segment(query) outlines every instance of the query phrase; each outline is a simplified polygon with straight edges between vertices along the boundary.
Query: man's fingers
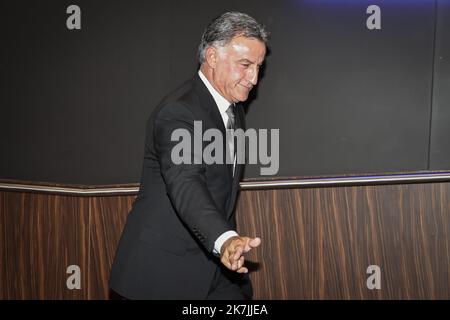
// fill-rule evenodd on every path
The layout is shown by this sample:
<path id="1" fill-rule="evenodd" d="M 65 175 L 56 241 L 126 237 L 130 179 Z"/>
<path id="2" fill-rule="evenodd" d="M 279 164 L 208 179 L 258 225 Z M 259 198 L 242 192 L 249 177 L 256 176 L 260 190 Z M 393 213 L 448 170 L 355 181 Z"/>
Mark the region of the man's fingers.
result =
<path id="1" fill-rule="evenodd" d="M 244 252 L 246 253 L 250 251 L 253 248 L 258 247 L 261 243 L 261 239 L 258 237 L 254 237 L 256 238 L 247 238 L 247 242 L 246 243 Z"/>
<path id="2" fill-rule="evenodd" d="M 227 255 L 225 254 L 224 253 L 221 259 L 221 262 L 229 269 L 231 269 L 231 264 L 229 260 Z"/>
<path id="3" fill-rule="evenodd" d="M 236 260 L 240 259 L 241 255 L 242 257 L 243 250 L 241 246 L 240 246 L 236 248 L 236 251 L 234 255 L 234 260 Z"/>
<path id="4" fill-rule="evenodd" d="M 235 270 L 236 261 L 233 257 L 233 255 L 229 255 L 228 259 L 229 265 L 229 269 L 234 270 Z"/>
<path id="5" fill-rule="evenodd" d="M 241 255 L 239 259 L 235 259 L 235 260 L 232 264 L 232 270 L 236 270 L 240 269 L 243 265 L 244 264 L 244 260 L 245 260 L 243 255 Z"/>
<path id="6" fill-rule="evenodd" d="M 248 269 L 245 267 L 241 267 L 240 269 L 236 270 L 236 272 L 241 273 L 248 273 Z"/>
<path id="7" fill-rule="evenodd" d="M 236 272 L 241 273 L 247 273 L 248 269 L 243 266 L 245 261 L 244 254 L 251 250 L 253 248 L 258 247 L 261 243 L 261 239 L 258 237 L 253 238 L 247 237 L 240 237 L 236 236 L 227 243 L 225 248 L 223 248 L 221 260 L 224 265 L 229 269 Z"/>
<path id="8" fill-rule="evenodd" d="M 235 269 L 239 270 L 244 264 L 244 256 L 241 256 L 237 262 L 237 268 Z"/>
<path id="9" fill-rule="evenodd" d="M 254 238 L 249 241 L 249 245 L 254 248 L 259 246 L 261 243 L 261 239 L 258 237 L 256 237 Z"/>
<path id="10" fill-rule="evenodd" d="M 236 251 L 233 253 L 231 254 L 229 251 L 228 262 L 230 267 L 228 268 L 230 269 L 234 271 L 235 271 L 242 267 L 242 266 L 244 262 L 243 250 L 242 247 L 237 247 Z"/>

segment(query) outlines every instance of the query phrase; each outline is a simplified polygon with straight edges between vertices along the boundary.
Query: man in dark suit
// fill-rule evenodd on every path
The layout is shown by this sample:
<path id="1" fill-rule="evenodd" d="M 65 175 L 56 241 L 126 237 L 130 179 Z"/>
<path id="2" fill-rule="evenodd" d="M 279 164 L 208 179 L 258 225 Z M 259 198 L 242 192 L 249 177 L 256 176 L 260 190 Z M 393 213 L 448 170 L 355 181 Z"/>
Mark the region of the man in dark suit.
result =
<path id="1" fill-rule="evenodd" d="M 261 239 L 237 235 L 234 211 L 243 165 L 236 161 L 237 146 L 225 138 L 227 129 L 245 129 L 243 108 L 240 103 L 248 98 L 250 90 L 257 84 L 259 69 L 266 55 L 267 31 L 251 17 L 240 12 L 228 12 L 213 20 L 204 31 L 199 49 L 200 70 L 193 78 L 165 97 L 152 113 L 147 124 L 144 163 L 139 193 L 128 216 L 117 250 L 110 277 L 110 286 L 113 291 L 126 298 L 133 299 L 241 299 L 250 298 L 252 294 L 251 286 L 244 263 L 244 253 L 260 245 Z M 182 158 L 192 160 L 181 163 L 174 161 L 174 148 L 180 141 L 173 141 L 173 132 L 181 129 L 190 134 L 193 140 L 202 138 L 202 133 L 194 128 L 194 121 L 201 121 L 203 131 L 210 129 L 220 130 L 223 138 L 222 148 L 229 148 L 230 161 L 226 161 L 226 152 L 219 163 L 206 164 L 203 160 L 203 149 L 209 142 L 202 141 L 202 149 L 190 148 Z"/>

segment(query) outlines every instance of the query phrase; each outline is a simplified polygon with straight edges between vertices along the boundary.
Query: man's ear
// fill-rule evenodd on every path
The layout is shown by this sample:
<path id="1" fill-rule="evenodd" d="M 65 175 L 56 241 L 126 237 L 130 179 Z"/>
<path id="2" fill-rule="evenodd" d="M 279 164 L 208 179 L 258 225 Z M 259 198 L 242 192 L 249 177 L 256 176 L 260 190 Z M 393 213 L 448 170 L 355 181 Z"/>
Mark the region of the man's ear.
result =
<path id="1" fill-rule="evenodd" d="M 209 67 L 213 69 L 216 67 L 218 59 L 218 51 L 215 47 L 211 46 L 210 46 L 206 49 L 205 54 L 205 60 Z"/>

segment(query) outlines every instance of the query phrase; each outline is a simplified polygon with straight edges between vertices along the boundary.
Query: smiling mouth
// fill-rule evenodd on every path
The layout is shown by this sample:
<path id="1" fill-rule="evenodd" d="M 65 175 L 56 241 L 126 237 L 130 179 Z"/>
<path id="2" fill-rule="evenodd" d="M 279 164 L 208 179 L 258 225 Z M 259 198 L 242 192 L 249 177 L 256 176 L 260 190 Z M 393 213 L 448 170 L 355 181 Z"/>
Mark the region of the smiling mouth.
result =
<path id="1" fill-rule="evenodd" d="M 249 86 L 251 87 L 243 85 L 242 84 L 240 85 L 249 91 L 251 91 L 252 90 L 253 86 Z"/>

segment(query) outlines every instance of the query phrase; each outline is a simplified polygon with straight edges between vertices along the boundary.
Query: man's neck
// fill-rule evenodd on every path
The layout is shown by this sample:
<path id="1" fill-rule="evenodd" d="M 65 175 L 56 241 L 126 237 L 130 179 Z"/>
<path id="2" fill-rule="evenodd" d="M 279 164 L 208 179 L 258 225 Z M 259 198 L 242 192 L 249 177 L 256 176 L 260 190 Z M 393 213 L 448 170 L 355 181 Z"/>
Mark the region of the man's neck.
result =
<path id="1" fill-rule="evenodd" d="M 209 83 L 217 92 L 219 94 L 226 100 L 231 104 L 230 100 L 226 98 L 225 97 L 216 85 L 213 78 L 213 70 L 204 64 L 202 64 L 200 68 L 200 70 L 205 77 L 208 81 Z"/>

